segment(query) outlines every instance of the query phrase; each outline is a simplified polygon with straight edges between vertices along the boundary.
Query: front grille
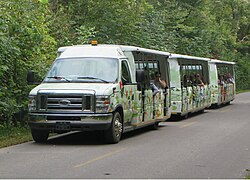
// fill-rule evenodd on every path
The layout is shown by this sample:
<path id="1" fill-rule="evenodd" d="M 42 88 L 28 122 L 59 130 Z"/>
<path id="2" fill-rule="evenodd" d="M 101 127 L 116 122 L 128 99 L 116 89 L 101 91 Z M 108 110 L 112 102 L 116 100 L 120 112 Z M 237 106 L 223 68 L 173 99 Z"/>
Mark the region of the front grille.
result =
<path id="1" fill-rule="evenodd" d="M 89 94 L 69 93 L 62 93 L 60 90 L 60 93 L 53 92 L 53 93 L 42 92 L 38 93 L 38 109 L 39 111 L 56 112 L 94 112 L 95 98 L 94 94 Z"/>
<path id="2" fill-rule="evenodd" d="M 50 111 L 56 110 L 71 111 L 82 111 L 82 96 L 65 96 L 49 95 L 47 101 L 47 110 Z"/>

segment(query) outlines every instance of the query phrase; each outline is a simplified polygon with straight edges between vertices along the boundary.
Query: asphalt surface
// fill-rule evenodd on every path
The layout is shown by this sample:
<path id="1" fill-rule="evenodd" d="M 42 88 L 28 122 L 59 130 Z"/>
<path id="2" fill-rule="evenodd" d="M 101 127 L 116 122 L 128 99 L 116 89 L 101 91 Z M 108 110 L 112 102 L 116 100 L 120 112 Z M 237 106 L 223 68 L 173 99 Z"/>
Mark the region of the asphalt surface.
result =
<path id="1" fill-rule="evenodd" d="M 210 109 L 200 114 L 196 114 L 184 120 L 169 120 L 160 124 L 159 130 L 151 130 L 147 128 L 125 134 L 122 139 L 118 144 L 105 144 L 102 139 L 102 134 L 98 133 L 70 133 L 50 138 L 48 142 L 44 144 L 40 144 L 31 142 L 0 149 L 0 178 L 93 178 L 97 179 L 102 178 L 125 178 L 130 179 L 141 178 L 145 179 L 172 178 L 243 178 L 250 173 L 250 93 L 243 93 L 236 96 L 236 98 L 230 105 L 217 109 Z"/>

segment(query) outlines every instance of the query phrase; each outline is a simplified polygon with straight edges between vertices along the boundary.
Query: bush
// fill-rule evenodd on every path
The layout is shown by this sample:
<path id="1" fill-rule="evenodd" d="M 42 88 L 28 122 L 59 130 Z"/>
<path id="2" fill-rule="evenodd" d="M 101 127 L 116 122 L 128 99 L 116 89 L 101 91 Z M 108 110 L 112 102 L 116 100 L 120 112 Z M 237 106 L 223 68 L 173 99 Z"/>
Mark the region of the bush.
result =
<path id="1" fill-rule="evenodd" d="M 0 76 L 1 79 L 0 84 L 0 123 L 9 123 L 14 122 L 19 118 L 16 118 L 18 113 L 25 112 L 27 108 L 27 97 L 31 87 L 27 86 L 26 75 L 29 69 L 36 69 L 40 75 L 44 75 L 46 69 L 51 63 L 51 59 L 55 58 L 56 53 L 53 53 L 56 43 L 52 37 L 48 33 L 48 22 L 46 21 L 46 17 L 49 13 L 46 7 L 46 5 L 32 0 L 6 0 L 0 2 L 0 7 L 1 11 L 0 18 Z"/>

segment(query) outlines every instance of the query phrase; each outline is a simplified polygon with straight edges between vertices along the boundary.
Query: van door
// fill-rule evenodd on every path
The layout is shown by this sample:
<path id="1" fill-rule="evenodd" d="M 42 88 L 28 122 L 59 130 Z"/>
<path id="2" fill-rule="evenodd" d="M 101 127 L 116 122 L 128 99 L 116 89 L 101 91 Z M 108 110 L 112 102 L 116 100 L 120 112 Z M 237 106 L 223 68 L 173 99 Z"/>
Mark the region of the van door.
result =
<path id="1" fill-rule="evenodd" d="M 132 85 L 130 69 L 129 70 L 128 62 L 125 60 L 124 59 L 121 63 L 121 76 L 122 86 L 121 90 L 122 104 L 124 116 L 124 124 L 130 125 L 131 123 L 133 113 L 132 108 L 133 110 L 133 105 L 135 89 L 136 85 Z"/>

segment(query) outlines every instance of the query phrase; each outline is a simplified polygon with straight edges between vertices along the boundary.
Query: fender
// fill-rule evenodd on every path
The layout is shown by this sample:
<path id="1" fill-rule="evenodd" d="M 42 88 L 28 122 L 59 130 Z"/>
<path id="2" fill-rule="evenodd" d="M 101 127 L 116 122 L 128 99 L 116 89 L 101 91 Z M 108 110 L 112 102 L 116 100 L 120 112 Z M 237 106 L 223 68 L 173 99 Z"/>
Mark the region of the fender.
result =
<path id="1" fill-rule="evenodd" d="M 119 112 L 122 118 L 123 121 L 124 117 L 123 106 L 121 104 L 117 104 L 119 105 L 116 105 L 112 113 L 117 112 Z"/>

